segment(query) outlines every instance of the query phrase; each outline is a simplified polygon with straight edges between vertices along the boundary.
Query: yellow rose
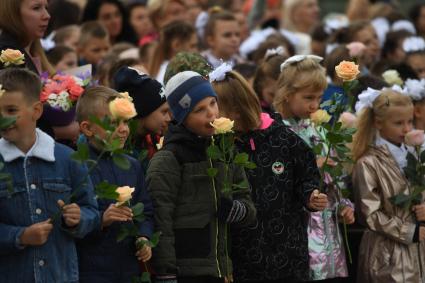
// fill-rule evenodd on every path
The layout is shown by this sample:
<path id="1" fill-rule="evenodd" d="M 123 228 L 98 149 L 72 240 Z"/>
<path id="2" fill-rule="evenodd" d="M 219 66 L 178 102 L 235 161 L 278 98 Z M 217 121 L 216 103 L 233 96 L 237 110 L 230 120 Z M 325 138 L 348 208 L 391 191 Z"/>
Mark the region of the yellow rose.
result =
<path id="1" fill-rule="evenodd" d="M 391 85 L 399 85 L 399 86 L 403 85 L 403 81 L 400 77 L 399 73 L 395 70 L 386 70 L 382 75 L 382 76 L 387 83 Z"/>
<path id="2" fill-rule="evenodd" d="M 24 64 L 25 61 L 24 60 L 25 58 L 23 53 L 18 50 L 11 49 L 1 50 L 0 61 L 5 64 L 3 65 L 6 67 L 10 65 L 20 65 Z"/>
<path id="3" fill-rule="evenodd" d="M 125 98 L 117 98 L 115 99 L 109 103 L 109 109 L 111 114 L 114 119 L 122 119 L 127 120 L 132 118 L 136 116 L 137 114 L 133 103 L 127 99 Z"/>
<path id="4" fill-rule="evenodd" d="M 335 67 L 336 75 L 344 81 L 351 81 L 355 79 L 360 73 L 359 68 L 360 67 L 353 62 L 347 61 L 341 61 L 338 66 Z"/>
<path id="5" fill-rule="evenodd" d="M 311 121 L 315 124 L 318 125 L 329 122 L 331 118 L 331 116 L 324 110 L 318 109 L 320 110 L 318 110 L 312 114 L 310 116 Z"/>
<path id="6" fill-rule="evenodd" d="M 128 186 L 124 186 L 122 187 L 118 187 L 116 190 L 116 191 L 119 195 L 116 200 L 118 201 L 117 206 L 121 205 L 128 201 L 132 198 L 132 193 L 134 192 L 135 188 L 132 188 Z"/>
<path id="7" fill-rule="evenodd" d="M 121 92 L 120 95 L 121 97 L 126 99 L 130 101 L 131 102 L 133 102 L 133 98 L 130 96 L 128 92 Z"/>
<path id="8" fill-rule="evenodd" d="M 215 119 L 214 122 L 210 123 L 211 125 L 211 126 L 215 128 L 215 134 L 224 134 L 232 131 L 234 123 L 235 122 L 227 118 L 222 117 L 222 118 Z"/>

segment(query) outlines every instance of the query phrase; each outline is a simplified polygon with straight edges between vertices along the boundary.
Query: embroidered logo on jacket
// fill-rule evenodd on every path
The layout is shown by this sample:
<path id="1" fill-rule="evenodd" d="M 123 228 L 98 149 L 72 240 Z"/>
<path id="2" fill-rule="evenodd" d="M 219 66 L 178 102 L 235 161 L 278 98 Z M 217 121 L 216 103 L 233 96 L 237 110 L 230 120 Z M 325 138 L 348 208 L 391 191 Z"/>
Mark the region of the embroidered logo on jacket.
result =
<path id="1" fill-rule="evenodd" d="M 282 162 L 278 162 L 278 161 L 274 163 L 273 162 L 272 169 L 273 173 L 277 175 L 279 175 L 283 173 L 284 171 L 284 166 Z"/>

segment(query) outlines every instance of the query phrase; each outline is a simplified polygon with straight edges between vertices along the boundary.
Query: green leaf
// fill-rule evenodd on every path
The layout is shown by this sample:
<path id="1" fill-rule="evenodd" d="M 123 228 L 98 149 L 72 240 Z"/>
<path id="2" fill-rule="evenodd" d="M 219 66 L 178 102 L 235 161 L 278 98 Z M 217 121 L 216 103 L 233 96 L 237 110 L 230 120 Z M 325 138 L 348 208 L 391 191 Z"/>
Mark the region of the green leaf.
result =
<path id="1" fill-rule="evenodd" d="M 121 149 L 121 141 L 117 138 L 114 139 L 108 143 L 105 144 L 105 150 L 109 152 L 114 152 Z"/>
<path id="2" fill-rule="evenodd" d="M 148 156 L 148 150 L 144 149 L 142 150 L 141 151 L 139 155 L 138 158 L 139 161 L 144 161 Z"/>
<path id="3" fill-rule="evenodd" d="M 4 117 L 0 116 L 0 130 L 2 130 L 6 129 L 16 123 L 16 117 Z"/>
<path id="4" fill-rule="evenodd" d="M 71 159 L 81 164 L 81 163 L 86 162 L 89 158 L 89 152 L 88 145 L 85 143 L 79 143 L 77 146 L 77 151 L 71 154 Z"/>
<path id="5" fill-rule="evenodd" d="M 326 136 L 328 140 L 331 144 L 336 144 L 340 143 L 344 141 L 344 138 L 339 134 L 331 132 L 328 132 Z"/>
<path id="6" fill-rule="evenodd" d="M 316 155 L 321 155 L 322 153 L 323 147 L 323 143 L 319 143 L 313 147 L 313 150 Z"/>
<path id="7" fill-rule="evenodd" d="M 115 128 L 115 127 L 112 126 L 111 119 L 107 116 L 105 116 L 101 121 L 97 116 L 91 115 L 89 117 L 90 122 L 91 122 L 99 126 L 106 131 L 114 132 Z"/>
<path id="8" fill-rule="evenodd" d="M 144 221 L 145 217 L 143 213 L 144 211 L 144 204 L 140 202 L 138 203 L 132 207 L 131 208 L 131 209 L 133 213 L 133 218 L 135 221 L 142 222 Z"/>
<path id="9" fill-rule="evenodd" d="M 216 176 L 218 172 L 218 169 L 216 168 L 208 168 L 207 171 L 207 175 L 212 178 Z"/>
<path id="10" fill-rule="evenodd" d="M 244 167 L 247 169 L 255 169 L 257 167 L 255 163 L 253 162 L 248 162 L 244 164 Z"/>
<path id="11" fill-rule="evenodd" d="M 158 245 L 162 232 L 158 231 L 160 232 L 155 232 L 152 236 L 150 242 L 152 248 L 156 247 Z"/>
<path id="12" fill-rule="evenodd" d="M 221 158 L 222 158 L 222 153 L 219 147 L 215 145 L 210 145 L 207 149 L 207 156 L 213 160 L 217 160 Z"/>
<path id="13" fill-rule="evenodd" d="M 102 182 L 96 185 L 95 187 L 95 191 L 97 198 L 102 199 L 104 199 L 117 200 L 117 199 L 119 195 L 116 191 L 117 187 L 116 185 L 111 184 L 106 181 L 102 181 Z"/>
<path id="14" fill-rule="evenodd" d="M 114 163 L 120 168 L 124 170 L 128 170 L 130 167 L 130 163 L 128 159 L 123 155 L 119 154 L 120 155 L 116 155 L 114 154 L 112 158 Z"/>
<path id="15" fill-rule="evenodd" d="M 247 189 L 249 188 L 249 184 L 247 180 L 244 180 L 238 184 L 232 184 L 232 187 L 242 189 Z"/>
<path id="16" fill-rule="evenodd" d="M 249 157 L 247 153 L 239 153 L 235 156 L 234 161 L 234 163 L 238 165 L 242 165 L 242 166 L 246 163 L 248 162 Z"/>
<path id="17" fill-rule="evenodd" d="M 129 231 L 125 226 L 122 226 L 118 233 L 117 234 L 117 242 L 120 242 L 129 236 L 130 236 Z"/>
<path id="18" fill-rule="evenodd" d="M 140 282 L 145 283 L 151 283 L 151 276 L 149 272 L 143 272 L 141 277 Z"/>
<path id="19" fill-rule="evenodd" d="M 412 201 L 412 197 L 411 196 L 401 193 L 389 198 L 392 203 L 402 208 L 406 209 L 410 207 Z"/>

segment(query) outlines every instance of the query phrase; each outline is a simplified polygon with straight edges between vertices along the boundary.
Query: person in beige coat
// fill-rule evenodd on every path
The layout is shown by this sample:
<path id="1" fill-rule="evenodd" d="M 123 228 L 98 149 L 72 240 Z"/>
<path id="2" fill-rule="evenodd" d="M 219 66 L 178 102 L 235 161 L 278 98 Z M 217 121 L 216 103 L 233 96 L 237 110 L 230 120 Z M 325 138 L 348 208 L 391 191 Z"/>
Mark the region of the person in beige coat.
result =
<path id="1" fill-rule="evenodd" d="M 357 282 L 366 283 L 370 282 L 383 283 L 397 282 L 414 283 L 424 282 L 425 260 L 425 228 L 419 223 L 425 220 L 425 208 L 423 204 L 413 206 L 411 210 L 397 207 L 388 198 L 401 193 L 409 194 L 409 184 L 402 170 L 407 164 L 406 158 L 408 149 L 404 144 L 404 136 L 412 130 L 413 106 L 409 97 L 390 90 L 381 92 L 370 89 L 360 96 L 356 109 L 359 114 L 358 129 L 353 142 L 353 156 L 356 162 L 353 173 L 354 192 L 359 221 L 367 228 L 361 242 L 358 261 L 359 266 Z"/>

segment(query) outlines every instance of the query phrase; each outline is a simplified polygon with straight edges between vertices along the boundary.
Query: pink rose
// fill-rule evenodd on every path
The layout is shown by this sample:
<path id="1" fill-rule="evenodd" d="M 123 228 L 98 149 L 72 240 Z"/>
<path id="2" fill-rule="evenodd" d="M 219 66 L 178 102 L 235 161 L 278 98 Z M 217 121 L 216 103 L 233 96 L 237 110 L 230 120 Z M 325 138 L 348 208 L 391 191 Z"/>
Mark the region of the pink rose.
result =
<path id="1" fill-rule="evenodd" d="M 136 110 L 135 109 L 134 104 L 127 99 L 125 98 L 117 98 L 115 99 L 109 103 L 109 109 L 111 114 L 114 119 L 122 119 L 127 120 L 132 118 L 136 116 L 137 114 Z"/>
<path id="2" fill-rule="evenodd" d="M 420 146 L 424 143 L 425 139 L 424 130 L 413 130 L 405 135 L 405 144 L 411 146 Z"/>
<path id="3" fill-rule="evenodd" d="M 363 43 L 359 42 L 352 42 L 346 45 L 346 46 L 349 51 L 349 55 L 352 57 L 356 57 L 357 58 L 363 55 L 363 53 L 366 48 L 366 47 Z"/>
<path id="4" fill-rule="evenodd" d="M 340 122 L 342 123 L 342 127 L 345 128 L 355 128 L 357 118 L 354 114 L 347 112 L 345 112 L 341 114 L 339 121 Z"/>

